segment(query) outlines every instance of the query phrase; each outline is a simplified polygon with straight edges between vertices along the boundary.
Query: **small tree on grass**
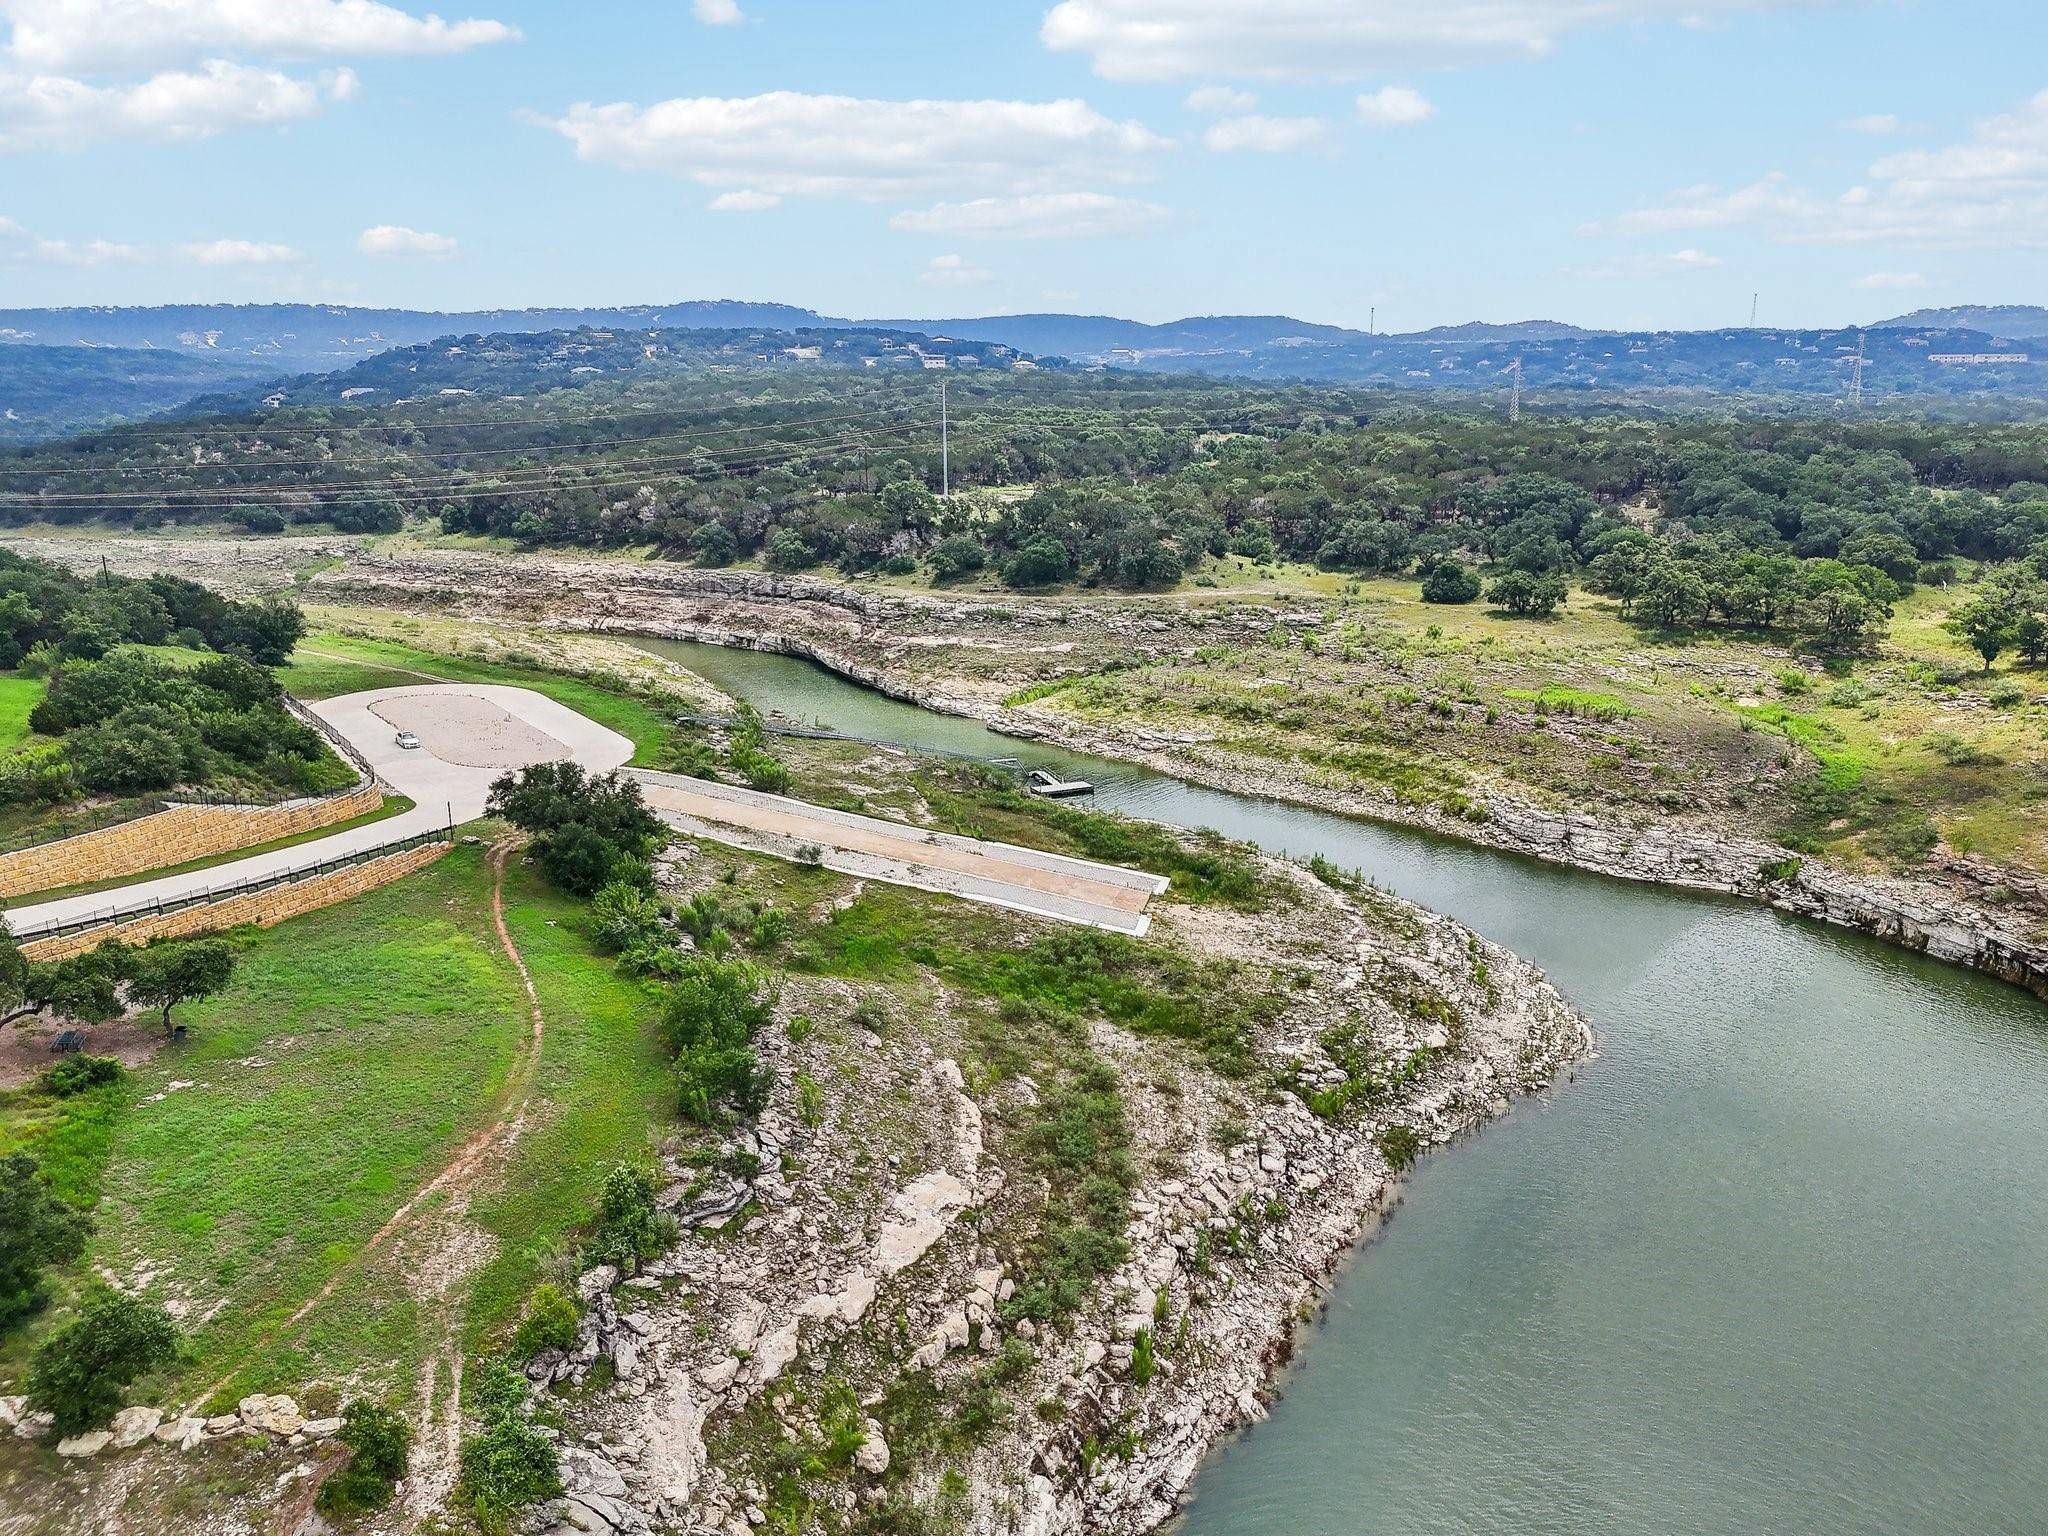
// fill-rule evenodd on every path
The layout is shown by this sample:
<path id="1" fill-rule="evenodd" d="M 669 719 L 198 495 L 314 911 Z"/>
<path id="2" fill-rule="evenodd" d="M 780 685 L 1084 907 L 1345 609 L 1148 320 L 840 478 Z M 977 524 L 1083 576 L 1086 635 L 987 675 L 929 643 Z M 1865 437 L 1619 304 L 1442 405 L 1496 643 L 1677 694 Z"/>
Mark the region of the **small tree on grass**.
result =
<path id="1" fill-rule="evenodd" d="M 153 945 L 137 953 L 130 964 L 129 999 L 140 1005 L 160 1009 L 166 1033 L 172 1028 L 171 1010 L 180 1003 L 205 999 L 223 990 L 231 979 L 238 958 L 233 947 L 223 940 L 207 940 L 167 945 Z"/>
<path id="2" fill-rule="evenodd" d="M 0 998 L 8 1010 L 0 1018 L 0 1025 L 45 1014 L 84 1023 L 100 1023 L 120 1017 L 122 1010 L 120 987 L 136 950 L 115 941 L 106 941 L 88 953 L 54 961 L 30 961 L 7 939 L 0 947 Z"/>
<path id="3" fill-rule="evenodd" d="M 601 777 L 589 776 L 573 761 L 536 764 L 515 773 L 503 775 L 493 783 L 487 810 L 534 836 L 534 858 L 551 881 L 572 894 L 587 898 L 615 880 L 651 890 L 653 876 L 648 861 L 667 839 L 667 826 L 646 807 L 637 784 L 615 772 Z"/>
<path id="4" fill-rule="evenodd" d="M 472 1373 L 467 1405 L 482 1427 L 465 1438 L 459 1451 L 460 1489 L 484 1532 L 505 1531 L 516 1511 L 562 1493 L 555 1445 L 521 1415 L 527 1388 L 523 1378 L 500 1361 L 484 1361 Z"/>
<path id="5" fill-rule="evenodd" d="M 355 1398 L 344 1407 L 338 1438 L 350 1453 L 347 1464 L 321 1484 L 315 1506 L 323 1515 L 357 1516 L 384 1507 L 407 1469 L 411 1432 L 404 1418 L 378 1402 Z"/>
<path id="6" fill-rule="evenodd" d="M 14 1327 L 42 1308 L 48 1298 L 41 1282 L 44 1269 L 73 1261 L 81 1255 L 93 1225 L 88 1215 L 57 1198 L 41 1175 L 38 1164 L 25 1153 L 15 1152 L 0 1159 L 0 1334 Z"/>
<path id="7" fill-rule="evenodd" d="M 514 1351 L 518 1357 L 529 1360 L 546 1350 L 570 1350 L 576 1342 L 580 1318 L 576 1303 L 557 1285 L 551 1282 L 543 1282 L 534 1288 L 515 1336 Z"/>
<path id="8" fill-rule="evenodd" d="M 1564 578 L 1556 573 L 1535 573 L 1511 569 L 1495 579 L 1487 590 L 1487 601 L 1511 614 L 1529 617 L 1546 617 L 1565 601 L 1568 592 Z"/>
<path id="9" fill-rule="evenodd" d="M 636 1272 L 641 1263 L 660 1254 L 675 1237 L 676 1219 L 656 1208 L 654 1180 L 646 1170 L 621 1162 L 608 1170 L 601 1185 L 598 1228 L 584 1245 L 583 1256 L 587 1265 L 609 1264 L 628 1274 Z"/>
<path id="10" fill-rule="evenodd" d="M 712 1123 L 726 1107 L 746 1114 L 757 1112 L 765 1101 L 769 1083 L 758 1062 L 753 1043 L 773 1015 L 774 996 L 758 971 L 747 963 L 700 956 L 687 963 L 669 992 L 661 1020 L 662 1037 L 674 1056 L 680 1114 L 699 1123 Z"/>
<path id="11" fill-rule="evenodd" d="M 1443 556 L 1427 568 L 1420 587 L 1422 600 L 1429 603 L 1454 605 L 1468 603 L 1479 597 L 1482 585 L 1480 575 L 1473 567 L 1451 556 Z"/>
<path id="12" fill-rule="evenodd" d="M 80 1304 L 76 1315 L 43 1342 L 35 1353 L 25 1382 L 30 1407 L 51 1413 L 59 1435 L 74 1435 L 105 1423 L 123 1404 L 126 1389 L 134 1380 L 170 1362 L 176 1355 L 180 1334 L 162 1306 L 131 1297 L 102 1284 L 94 1284 Z"/>

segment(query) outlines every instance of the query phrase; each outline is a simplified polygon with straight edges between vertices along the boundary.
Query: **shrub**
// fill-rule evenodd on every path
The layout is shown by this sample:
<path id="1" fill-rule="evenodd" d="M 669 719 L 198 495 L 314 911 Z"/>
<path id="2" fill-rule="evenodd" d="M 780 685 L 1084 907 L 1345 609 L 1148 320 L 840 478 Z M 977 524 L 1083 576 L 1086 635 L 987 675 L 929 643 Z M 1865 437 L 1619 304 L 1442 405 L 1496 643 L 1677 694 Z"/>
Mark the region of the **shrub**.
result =
<path id="1" fill-rule="evenodd" d="M 699 957 L 686 962 L 665 1003 L 661 1025 L 662 1037 L 675 1059 L 679 1114 L 698 1123 L 711 1123 L 725 1107 L 751 1115 L 765 1102 L 768 1083 L 755 1055 L 754 1040 L 773 1014 L 773 996 L 759 972 L 745 962 Z"/>
<path id="2" fill-rule="evenodd" d="M 661 1253 L 675 1237 L 675 1219 L 657 1209 L 652 1174 L 622 1162 L 613 1166 L 605 1175 L 600 1194 L 598 1227 L 583 1249 L 585 1265 L 610 1264 L 628 1274 L 636 1272 L 642 1262 Z"/>
<path id="3" fill-rule="evenodd" d="M 512 1515 L 524 1507 L 558 1496 L 562 1491 L 555 1445 L 514 1411 L 485 1419 L 483 1429 L 465 1438 L 459 1452 L 460 1488 L 482 1530 L 493 1533 L 507 1529 Z"/>
<path id="4" fill-rule="evenodd" d="M 1422 601 L 1439 604 L 1462 604 L 1472 602 L 1480 596 L 1482 582 L 1477 570 L 1453 557 L 1444 557 L 1432 564 L 1424 574 L 1421 586 Z"/>
<path id="5" fill-rule="evenodd" d="M 30 1407 L 52 1413 L 58 1435 L 73 1435 L 103 1424 L 123 1405 L 126 1389 L 133 1381 L 175 1358 L 180 1334 L 165 1309 L 97 1283 L 88 1290 L 74 1317 L 49 1337 L 35 1353 L 25 1382 Z"/>
<path id="6" fill-rule="evenodd" d="M 487 810 L 534 835 L 534 858 L 553 883 L 574 895 L 591 896 L 617 880 L 650 890 L 653 876 L 646 860 L 668 840 L 667 826 L 646 807 L 637 784 L 617 773 L 591 777 L 572 761 L 537 764 L 493 782 Z"/>
<path id="7" fill-rule="evenodd" d="M 625 881 L 613 881 L 599 890 L 591 901 L 591 932 L 593 940 L 601 947 L 613 953 L 624 953 L 638 946 L 659 944 L 665 936 L 661 902 L 647 891 Z"/>
<path id="8" fill-rule="evenodd" d="M 69 1057 L 41 1073 L 40 1087 L 56 1097 L 67 1097 L 120 1081 L 125 1075 L 125 1068 L 115 1058 L 83 1055 Z"/>
<path id="9" fill-rule="evenodd" d="M 1421 1136 L 1410 1126 L 1396 1124 L 1384 1128 L 1376 1138 L 1379 1149 L 1393 1170 L 1398 1173 L 1412 1165 L 1422 1148 Z"/>
<path id="10" fill-rule="evenodd" d="M 542 1282 L 529 1296 L 525 1312 L 515 1335 L 514 1351 L 521 1358 L 530 1359 L 547 1350 L 569 1350 L 575 1346 L 580 1316 L 576 1303 L 557 1285 L 551 1282 Z"/>
<path id="11" fill-rule="evenodd" d="M 41 1281 L 45 1268 L 73 1261 L 81 1255 L 93 1225 L 89 1216 L 55 1197 L 42 1177 L 37 1163 L 25 1153 L 15 1152 L 0 1159 L 0 1333 L 8 1330 L 41 1309 L 47 1298 Z"/>
<path id="12" fill-rule="evenodd" d="M 350 1453 L 348 1463 L 322 1483 L 315 1502 L 321 1514 L 353 1517 L 385 1506 L 407 1469 L 411 1432 L 404 1418 L 378 1402 L 355 1398 L 344 1407 L 338 1438 Z"/>

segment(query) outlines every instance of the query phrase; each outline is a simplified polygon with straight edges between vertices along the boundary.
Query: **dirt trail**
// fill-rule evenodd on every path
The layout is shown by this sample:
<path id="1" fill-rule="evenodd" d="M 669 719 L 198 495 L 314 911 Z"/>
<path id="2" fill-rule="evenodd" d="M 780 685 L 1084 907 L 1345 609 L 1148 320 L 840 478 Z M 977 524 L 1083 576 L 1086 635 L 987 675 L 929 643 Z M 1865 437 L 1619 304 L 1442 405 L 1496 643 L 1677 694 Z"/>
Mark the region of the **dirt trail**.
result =
<path id="1" fill-rule="evenodd" d="M 425 1433 L 435 1407 L 431 1388 L 423 1395 L 422 1422 L 416 1442 L 436 1463 L 451 1455 L 458 1433 L 461 1309 L 456 1285 L 487 1258 L 490 1240 L 464 1221 L 470 1199 L 483 1185 L 489 1172 L 517 1140 L 527 1118 L 545 1032 L 545 1020 L 533 979 L 505 921 L 503 889 L 506 863 L 517 844 L 509 839 L 492 847 L 492 923 L 498 942 L 519 975 L 528 1003 L 529 1029 L 522 1038 L 492 1118 L 470 1135 L 435 1176 L 399 1206 L 351 1259 L 285 1319 L 252 1339 L 232 1368 L 197 1397 L 194 1408 L 217 1395 L 261 1348 L 300 1324 L 366 1264 L 388 1258 L 402 1273 L 402 1284 L 442 1311 L 441 1343 L 423 1371 L 430 1385 L 444 1366 L 456 1388 L 443 1406 L 449 1431 L 434 1445 Z"/>

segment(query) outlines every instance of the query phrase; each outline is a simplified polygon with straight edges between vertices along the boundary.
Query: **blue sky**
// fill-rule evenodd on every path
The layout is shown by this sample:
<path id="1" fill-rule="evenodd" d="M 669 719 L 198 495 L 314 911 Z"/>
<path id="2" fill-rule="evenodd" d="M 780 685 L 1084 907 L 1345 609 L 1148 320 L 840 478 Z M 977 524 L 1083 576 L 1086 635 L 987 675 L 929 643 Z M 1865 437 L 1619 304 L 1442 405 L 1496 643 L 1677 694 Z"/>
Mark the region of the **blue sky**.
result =
<path id="1" fill-rule="evenodd" d="M 1756 291 L 1765 324 L 1836 324 L 1939 302 L 2048 302 L 2048 10 L 2037 0 L 959 0 L 481 0 L 443 12 L 374 0 L 0 0 L 0 305 L 300 299 L 442 308 L 752 298 L 867 316 L 937 316 L 1048 309 L 1168 317 L 1262 311 L 1385 329 L 1542 316 L 1607 326 L 1743 324 Z"/>

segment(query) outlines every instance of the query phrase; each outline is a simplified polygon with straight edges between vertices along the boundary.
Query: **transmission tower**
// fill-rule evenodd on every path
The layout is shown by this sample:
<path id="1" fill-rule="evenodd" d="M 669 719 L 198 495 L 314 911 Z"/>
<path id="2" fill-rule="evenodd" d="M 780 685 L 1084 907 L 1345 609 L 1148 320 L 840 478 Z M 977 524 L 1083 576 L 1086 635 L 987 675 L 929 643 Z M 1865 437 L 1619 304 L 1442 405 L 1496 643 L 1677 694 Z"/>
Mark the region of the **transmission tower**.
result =
<path id="1" fill-rule="evenodd" d="M 1511 423 L 1519 423 L 1521 411 L 1522 359 L 1518 356 L 1509 367 L 1511 378 L 1511 391 L 1509 407 L 1509 419 Z"/>
<path id="2" fill-rule="evenodd" d="M 1758 306 L 1760 298 L 1760 293 L 1753 292 L 1752 307 L 1750 319 L 1750 329 L 1756 329 L 1758 313 Z"/>
<path id="3" fill-rule="evenodd" d="M 1863 384 L 1866 361 L 1866 338 L 1864 333 L 1859 332 L 1858 347 L 1852 363 L 1849 391 L 1850 400 L 1853 408 L 1860 409 L 1863 402 Z"/>

